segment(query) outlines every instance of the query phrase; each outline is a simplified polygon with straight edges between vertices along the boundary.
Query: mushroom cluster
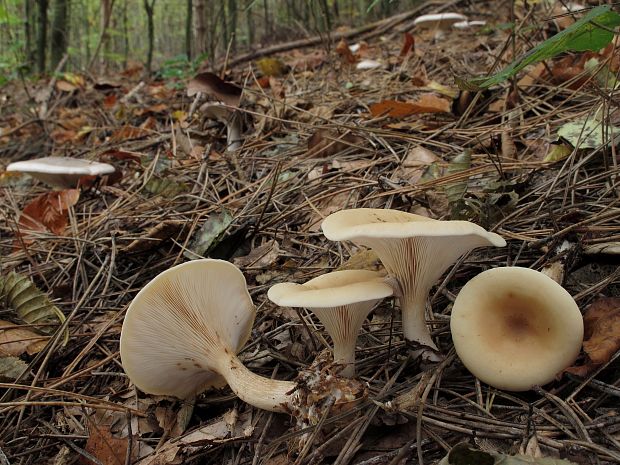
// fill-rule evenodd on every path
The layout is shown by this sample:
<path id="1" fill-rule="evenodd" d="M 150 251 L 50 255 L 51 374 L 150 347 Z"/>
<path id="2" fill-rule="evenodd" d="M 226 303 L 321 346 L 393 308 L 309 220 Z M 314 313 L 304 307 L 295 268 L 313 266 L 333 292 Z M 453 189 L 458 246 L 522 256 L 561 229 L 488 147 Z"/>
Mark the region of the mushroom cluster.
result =
<path id="1" fill-rule="evenodd" d="M 120 350 L 123 367 L 134 384 L 144 392 L 186 398 L 211 387 L 220 387 L 227 384 L 242 401 L 263 409 L 294 414 L 300 424 L 312 424 L 322 416 L 316 405 L 343 410 L 367 394 L 363 385 L 355 379 L 355 348 L 358 333 L 371 310 L 384 298 L 394 295 L 400 301 L 404 336 L 408 340 L 436 350 L 425 317 L 429 291 L 446 269 L 464 254 L 478 247 L 506 245 L 504 238 L 467 221 L 440 221 L 396 210 L 360 208 L 333 213 L 323 220 L 322 229 L 328 239 L 339 241 L 346 240 L 372 248 L 384 264 L 388 275 L 366 270 L 345 270 L 325 274 L 302 284 L 280 282 L 269 289 L 268 298 L 278 305 L 305 308 L 313 312 L 324 326 L 332 340 L 333 355 L 325 366 L 325 357 L 318 357 L 310 368 L 301 371 L 295 381 L 274 380 L 254 374 L 236 356 L 250 336 L 255 310 L 242 272 L 229 262 L 211 259 L 196 260 L 176 266 L 158 275 L 139 292 L 128 308 L 121 333 Z M 491 385 L 510 390 L 523 390 L 548 382 L 577 357 L 583 333 L 581 315 L 574 301 L 567 292 L 549 278 L 533 270 L 512 267 L 490 270 L 471 280 L 463 289 L 454 303 L 451 326 L 455 348 L 463 363 L 474 375 Z M 529 354 L 523 363 L 512 357 L 518 350 Z M 556 355 L 560 347 L 567 348 L 563 355 Z"/>

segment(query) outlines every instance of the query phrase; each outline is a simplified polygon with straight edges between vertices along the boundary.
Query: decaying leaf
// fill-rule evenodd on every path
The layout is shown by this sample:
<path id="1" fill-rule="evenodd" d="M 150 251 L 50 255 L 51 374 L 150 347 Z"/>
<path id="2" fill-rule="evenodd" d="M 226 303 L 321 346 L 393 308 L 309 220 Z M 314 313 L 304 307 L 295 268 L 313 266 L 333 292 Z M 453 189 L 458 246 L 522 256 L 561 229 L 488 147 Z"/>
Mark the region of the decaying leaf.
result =
<path id="1" fill-rule="evenodd" d="M 256 64 L 261 72 L 265 76 L 276 77 L 280 77 L 284 75 L 290 71 L 290 67 L 277 58 L 268 57 L 257 60 Z"/>
<path id="2" fill-rule="evenodd" d="M 348 64 L 355 64 L 358 60 L 349 47 L 345 39 L 344 38 L 339 41 L 336 47 L 336 51 L 341 57 L 344 62 Z"/>
<path id="3" fill-rule="evenodd" d="M 49 192 L 38 196 L 24 208 L 19 220 L 20 229 L 31 231 L 49 231 L 57 235 L 62 235 L 68 222 L 68 212 L 69 208 L 75 205 L 79 199 L 81 192 L 77 189 L 69 189 L 67 190 Z M 33 241 L 24 239 L 26 243 Z"/>
<path id="4" fill-rule="evenodd" d="M 203 256 L 216 245 L 223 234 L 233 222 L 233 216 L 226 210 L 222 210 L 222 212 L 211 214 L 199 230 L 195 234 L 193 239 L 184 254 L 188 258 L 193 259 Z"/>
<path id="5" fill-rule="evenodd" d="M 360 144 L 362 140 L 361 138 L 349 132 L 341 134 L 334 130 L 318 129 L 308 140 L 308 155 L 314 157 L 330 157 L 336 155 L 350 147 Z"/>
<path id="6" fill-rule="evenodd" d="M 609 125 L 605 125 L 593 115 L 564 124 L 558 131 L 558 136 L 562 137 L 576 148 L 584 149 L 587 148 L 596 148 L 603 145 L 608 145 L 611 141 L 616 140 L 620 132 L 620 128 Z"/>
<path id="7" fill-rule="evenodd" d="M 467 190 L 468 184 L 467 177 L 466 179 L 453 182 L 445 186 L 444 189 L 448 201 L 451 207 L 453 219 L 460 219 L 460 212 L 463 207 L 463 198 Z M 471 153 L 466 150 L 461 154 L 457 155 L 448 166 L 446 173 L 447 176 L 469 169 L 471 165 Z"/>
<path id="8" fill-rule="evenodd" d="M 176 196 L 180 193 L 186 191 L 189 187 L 184 183 L 178 182 L 172 179 L 166 178 L 159 178 L 153 177 L 145 184 L 145 190 L 150 193 L 156 195 L 160 195 L 167 198 L 172 198 Z"/>
<path id="9" fill-rule="evenodd" d="M 32 355 L 41 351 L 45 345 L 48 337 L 42 336 L 27 328 L 17 326 L 9 321 L 4 320 L 0 320 L 0 356 L 5 356 L 9 355 L 18 357 L 25 353 Z"/>
<path id="10" fill-rule="evenodd" d="M 379 258 L 372 249 L 366 249 L 359 251 L 350 256 L 348 260 L 338 267 L 335 271 L 348 270 L 367 270 L 383 272 L 386 272 Z"/>
<path id="11" fill-rule="evenodd" d="M 405 32 L 404 35 L 404 41 L 403 45 L 399 54 L 400 57 L 404 57 L 414 49 L 415 42 L 414 38 L 409 32 Z"/>
<path id="12" fill-rule="evenodd" d="M 251 251 L 248 255 L 234 258 L 233 263 L 239 267 L 263 268 L 262 269 L 272 266 L 280 255 L 280 250 L 278 242 L 275 240 L 270 240 L 264 244 L 251 250 Z"/>
<path id="13" fill-rule="evenodd" d="M 509 455 L 498 453 L 481 451 L 468 443 L 459 443 L 452 448 L 448 454 L 437 465 L 575 465 L 574 463 L 566 460 L 548 457 L 535 457 L 527 455 Z"/>
<path id="14" fill-rule="evenodd" d="M 143 252 L 157 247 L 164 241 L 181 233 L 186 227 L 186 222 L 175 220 L 165 220 L 144 232 L 143 236 L 131 242 L 125 249 L 128 252 L 136 253 L 139 252 Z"/>
<path id="15" fill-rule="evenodd" d="M 25 362 L 20 359 L 16 357 L 10 356 L 0 357 L 0 380 L 7 381 L 15 381 L 23 373 L 27 370 L 28 366 Z M 29 378 L 31 376 L 27 375 L 21 377 L 22 381 Z"/>
<path id="16" fill-rule="evenodd" d="M 32 281 L 26 277 L 11 271 L 7 276 L 0 276 L 0 302 L 15 311 L 18 318 L 30 325 L 41 325 L 40 331 L 47 334 L 51 333 L 55 330 L 55 326 L 65 321 L 65 316 L 56 306 L 51 303 L 46 295 L 38 289 Z"/>
<path id="17" fill-rule="evenodd" d="M 598 299 L 588 306 L 585 312 L 584 319 L 584 337 L 583 348 L 588 357 L 586 364 L 581 366 L 576 366 L 568 368 L 566 372 L 582 376 L 587 376 L 599 366 L 608 362 L 611 358 L 620 348 L 620 298 L 614 297 Z"/>
<path id="18" fill-rule="evenodd" d="M 431 94 L 425 94 L 417 100 L 412 102 L 404 102 L 393 100 L 387 100 L 370 105 L 369 108 L 373 117 L 386 116 L 401 118 L 416 114 L 425 113 L 449 113 L 451 109 L 451 101 Z"/>
<path id="19" fill-rule="evenodd" d="M 416 145 L 409 150 L 401 165 L 396 172 L 396 175 L 411 184 L 414 184 L 418 182 L 433 163 L 437 163 L 443 161 L 438 156 L 428 149 L 419 145 Z"/>
<path id="20" fill-rule="evenodd" d="M 96 425 L 91 423 L 89 426 L 89 436 L 85 448 L 86 451 L 105 465 L 122 465 L 126 463 L 126 458 L 128 447 L 128 443 L 129 439 L 118 438 L 114 437 L 110 431 L 109 426 L 101 425 Z M 82 465 L 93 465 L 97 463 L 82 456 L 79 463 Z"/>

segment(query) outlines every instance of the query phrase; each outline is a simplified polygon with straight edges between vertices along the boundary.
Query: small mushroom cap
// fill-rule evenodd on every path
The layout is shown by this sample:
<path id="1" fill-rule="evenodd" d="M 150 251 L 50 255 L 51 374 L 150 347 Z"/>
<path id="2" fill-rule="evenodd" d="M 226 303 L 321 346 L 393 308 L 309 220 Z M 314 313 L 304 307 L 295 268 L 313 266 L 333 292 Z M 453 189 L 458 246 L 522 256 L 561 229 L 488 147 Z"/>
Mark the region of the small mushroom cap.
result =
<path id="1" fill-rule="evenodd" d="M 9 164 L 6 169 L 8 171 L 15 171 L 25 173 L 51 185 L 57 187 L 75 187 L 79 179 L 84 176 L 98 176 L 113 173 L 116 169 L 111 165 L 94 161 L 65 157 L 44 157 L 42 158 L 16 162 Z"/>
<path id="2" fill-rule="evenodd" d="M 413 25 L 422 27 L 431 28 L 439 27 L 440 28 L 448 28 L 454 23 L 467 20 L 467 16 L 461 14 L 455 13 L 443 13 L 439 14 L 433 14 L 423 15 L 419 17 L 414 20 Z"/>
<path id="3" fill-rule="evenodd" d="M 494 387 L 511 391 L 522 391 L 531 389 L 535 385 L 543 385 L 553 380 L 557 374 L 572 364 L 580 352 L 583 336 L 583 318 L 576 303 L 567 291 L 549 277 L 537 271 L 520 267 L 501 267 L 488 270 L 476 276 L 463 287 L 454 303 L 450 323 L 454 345 L 457 353 L 466 368 L 480 380 Z"/>
<path id="4" fill-rule="evenodd" d="M 255 310 L 248 292 L 243 274 L 232 264 L 222 260 L 204 259 L 184 263 L 165 271 L 153 279 L 138 293 L 129 306 L 123 324 L 120 341 L 120 352 L 122 364 L 128 376 L 137 387 L 146 393 L 173 396 L 185 398 L 209 387 L 221 387 L 227 383 L 217 372 L 220 364 L 225 363 L 242 348 L 250 334 L 255 315 Z"/>
<path id="5" fill-rule="evenodd" d="M 278 305 L 283 306 L 313 308 L 327 308 L 348 305 L 359 302 L 381 299 L 393 295 L 393 288 L 385 282 L 385 277 L 379 273 L 368 270 L 343 270 L 325 274 L 310 280 L 304 284 L 286 283 L 277 284 L 271 287 L 268 292 L 268 298 Z"/>

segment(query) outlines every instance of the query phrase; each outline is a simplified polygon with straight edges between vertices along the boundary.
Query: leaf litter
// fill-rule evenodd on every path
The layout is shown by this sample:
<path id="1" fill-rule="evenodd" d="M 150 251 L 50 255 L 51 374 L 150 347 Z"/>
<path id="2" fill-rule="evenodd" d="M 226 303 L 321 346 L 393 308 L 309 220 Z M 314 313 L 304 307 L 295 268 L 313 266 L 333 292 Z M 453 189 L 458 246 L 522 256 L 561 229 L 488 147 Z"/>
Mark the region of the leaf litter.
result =
<path id="1" fill-rule="evenodd" d="M 564 284 L 583 310 L 593 301 L 620 296 L 620 278 L 605 245 L 619 242 L 620 215 L 617 209 L 619 169 L 614 138 L 582 139 L 578 149 L 569 136 L 557 143 L 559 130 L 570 122 L 584 124 L 583 118 L 595 114 L 600 128 L 618 124 L 605 110 L 614 87 L 609 75 L 619 72 L 616 49 L 569 53 L 574 70 L 561 76 L 567 57 L 545 56 L 545 65 L 516 72 L 516 87 L 501 78 L 484 96 L 456 94 L 453 75 L 487 75 L 497 57 L 509 64 L 555 33 L 545 2 L 516 2 L 514 12 L 517 23 L 515 46 L 506 47 L 512 31 L 497 25 L 508 24 L 512 13 L 502 6 L 490 12 L 494 28 L 455 30 L 436 39 L 410 28 L 413 14 L 374 35 L 372 31 L 354 40 L 361 46 L 283 53 L 273 62 L 247 63 L 229 69 L 224 81 L 243 88 L 243 108 L 255 118 L 239 150 L 228 151 L 220 127 L 191 113 L 183 82 L 142 82 L 133 69 L 113 86 L 97 86 L 92 76 L 66 77 L 35 105 L 51 98 L 47 118 L 36 126 L 14 97 L 0 116 L 1 162 L 57 154 L 112 162 L 123 174 L 115 184 L 94 183 L 70 203 L 36 185 L 2 175 L 0 230 L 1 276 L 17 272 L 31 283 L 67 320 L 67 345 L 49 343 L 45 349 L 0 358 L 4 384 L 0 402 L 3 414 L 2 451 L 12 462 L 47 463 L 52 456 L 83 463 L 89 458 L 125 463 L 129 445 L 136 463 L 165 465 L 175 463 L 296 463 L 296 451 L 288 449 L 302 433 L 291 429 L 286 415 L 267 415 L 240 402 L 226 389 L 199 395 L 192 403 L 138 393 L 123 374 L 118 355 L 119 324 L 127 304 L 152 277 L 189 257 L 208 256 L 234 261 L 243 269 L 259 316 L 243 355 L 251 360 L 253 372 L 289 380 L 327 346 L 329 339 L 320 323 L 308 312 L 278 309 L 264 297 L 269 286 L 280 281 L 302 282 L 329 271 L 350 267 L 383 270 L 375 255 L 349 244 L 328 242 L 320 233 L 320 220 L 331 211 L 347 207 L 397 208 L 443 219 L 465 217 L 501 234 L 510 242 L 506 249 L 478 251 L 465 258 L 433 292 L 433 313 L 428 315 L 442 353 L 450 353 L 449 314 L 453 298 L 467 281 L 486 268 L 511 264 L 543 269 L 560 260 L 554 251 L 565 239 L 577 245 L 563 256 Z M 476 382 L 456 358 L 440 365 L 411 358 L 401 332 L 400 314 L 385 300 L 365 324 L 358 342 L 359 373 L 372 399 L 343 415 L 345 422 L 327 448 L 314 443 L 301 463 L 386 464 L 406 460 L 435 464 L 463 440 L 483 444 L 490 457 L 517 457 L 521 463 L 617 463 L 620 459 L 617 441 L 617 346 L 606 344 L 618 336 L 612 317 L 587 340 L 605 352 L 593 370 L 565 375 L 545 388 L 546 393 L 505 393 Z M 23 240 L 16 240 L 23 211 L 36 200 L 41 206 Z M 515 455 L 529 440 L 533 430 L 547 461 Z M 16 305 L 3 305 L 2 319 L 21 328 Z M 380 406 L 407 397 L 412 408 L 385 412 Z M 113 423 L 94 423 L 90 416 L 100 411 L 114 416 Z M 376 69 L 356 70 L 354 65 L 364 59 L 384 64 Z M 462 12 L 471 18 L 480 17 L 472 4 L 461 2 Z M 415 15 L 431 12 L 436 6 L 424 3 Z M 268 79 L 266 88 L 253 80 L 263 72 Z M 104 443 L 114 445 L 117 456 L 106 455 Z M 394 431 L 408 432 L 405 440 L 391 438 Z M 19 83 L 0 92 L 20 94 Z M 307 142 L 317 133 L 316 153 Z M 49 320 L 45 326 L 57 329 L 60 320 Z M 53 145 L 47 135 L 60 128 Z M 47 91 L 47 82 L 39 82 L 37 90 Z"/>

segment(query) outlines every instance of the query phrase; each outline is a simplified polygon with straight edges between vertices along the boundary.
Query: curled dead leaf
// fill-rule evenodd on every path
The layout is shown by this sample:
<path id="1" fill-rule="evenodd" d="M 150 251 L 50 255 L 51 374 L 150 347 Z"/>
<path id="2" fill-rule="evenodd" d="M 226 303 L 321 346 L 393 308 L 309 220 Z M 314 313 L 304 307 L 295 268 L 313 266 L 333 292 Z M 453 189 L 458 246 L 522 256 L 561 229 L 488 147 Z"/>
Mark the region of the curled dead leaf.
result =
<path id="1" fill-rule="evenodd" d="M 66 190 L 48 192 L 37 197 L 24 208 L 19 220 L 20 229 L 32 231 L 49 231 L 57 235 L 62 235 L 68 222 L 68 212 L 69 208 L 75 205 L 80 197 L 80 191 L 77 189 L 68 189 Z"/>
<path id="2" fill-rule="evenodd" d="M 393 100 L 387 100 L 370 105 L 369 109 L 373 117 L 388 116 L 398 118 L 406 117 L 411 115 L 423 113 L 449 113 L 451 110 L 451 101 L 431 94 L 425 94 L 417 100 L 412 102 L 404 102 Z"/>

